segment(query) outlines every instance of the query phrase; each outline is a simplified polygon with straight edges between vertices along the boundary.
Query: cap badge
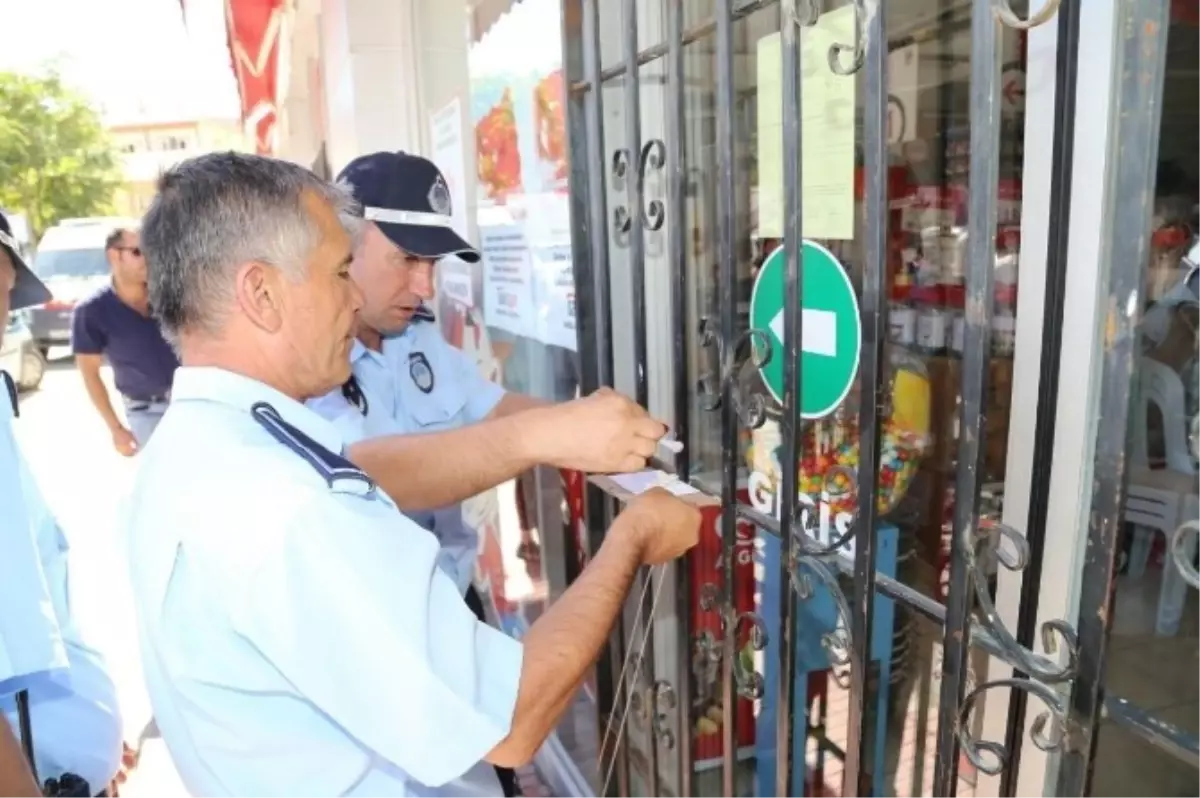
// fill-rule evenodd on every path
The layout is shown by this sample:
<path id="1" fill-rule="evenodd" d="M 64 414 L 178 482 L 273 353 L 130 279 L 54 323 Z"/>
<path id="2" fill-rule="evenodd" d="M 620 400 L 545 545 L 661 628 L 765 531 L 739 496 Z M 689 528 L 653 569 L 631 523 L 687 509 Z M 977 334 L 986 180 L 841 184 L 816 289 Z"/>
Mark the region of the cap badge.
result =
<path id="1" fill-rule="evenodd" d="M 443 178 L 439 175 L 433 184 L 427 196 L 428 201 L 431 208 L 435 213 L 446 216 L 452 215 L 452 206 L 450 194 L 448 187 Z"/>

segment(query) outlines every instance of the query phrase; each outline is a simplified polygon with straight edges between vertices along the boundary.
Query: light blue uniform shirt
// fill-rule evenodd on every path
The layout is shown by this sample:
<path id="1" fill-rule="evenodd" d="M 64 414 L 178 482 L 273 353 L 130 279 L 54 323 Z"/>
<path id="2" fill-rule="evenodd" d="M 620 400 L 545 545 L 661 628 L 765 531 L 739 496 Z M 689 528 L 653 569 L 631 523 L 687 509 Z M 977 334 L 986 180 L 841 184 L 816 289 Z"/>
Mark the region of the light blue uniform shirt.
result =
<path id="1" fill-rule="evenodd" d="M 18 728 L 15 693 L 28 689 L 33 742 L 39 779 L 57 778 L 69 771 L 87 780 L 94 793 L 104 790 L 119 768 L 121 752 L 121 722 L 114 687 L 99 653 L 85 643 L 71 615 L 67 541 L 44 500 L 14 438 L 12 405 L 0 379 L 0 709 L 15 732 Z"/>
<path id="2" fill-rule="evenodd" d="M 435 322 L 414 320 L 402 333 L 384 338 L 380 352 L 373 352 L 356 340 L 351 355 L 352 369 L 367 401 L 366 415 L 347 401 L 340 389 L 309 402 L 309 406 L 337 427 L 347 443 L 390 434 L 427 433 L 455 429 L 484 420 L 504 397 L 504 388 L 482 377 L 475 363 L 465 353 L 446 342 Z M 464 594 L 472 581 L 479 549 L 479 533 L 464 522 L 461 503 L 429 512 L 408 514 L 414 521 L 433 532 L 443 546 L 442 564 Z"/>
<path id="3" fill-rule="evenodd" d="M 494 768 L 481 759 L 510 731 L 522 660 L 521 644 L 475 620 L 450 579 L 437 567 L 438 541 L 400 513 L 382 491 L 340 455 L 344 443 L 335 428 L 311 410 L 260 382 L 219 369 L 184 367 L 176 371 L 171 406 L 143 453 L 128 518 L 132 583 L 140 626 L 144 672 L 157 723 L 185 785 L 194 795 L 279 795 L 501 795 Z"/>

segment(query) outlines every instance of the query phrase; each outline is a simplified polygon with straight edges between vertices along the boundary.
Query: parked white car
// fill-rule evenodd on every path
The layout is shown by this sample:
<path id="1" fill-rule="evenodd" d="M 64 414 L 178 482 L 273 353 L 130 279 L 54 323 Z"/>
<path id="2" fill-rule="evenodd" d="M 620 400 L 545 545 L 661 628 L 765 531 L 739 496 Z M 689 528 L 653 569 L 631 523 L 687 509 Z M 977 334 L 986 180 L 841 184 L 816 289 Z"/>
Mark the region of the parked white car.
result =
<path id="1" fill-rule="evenodd" d="M 37 345 L 26 319 L 24 311 L 16 311 L 9 316 L 0 346 L 0 370 L 8 372 L 21 391 L 31 391 L 37 389 L 42 381 L 46 368 L 46 359 Z"/>

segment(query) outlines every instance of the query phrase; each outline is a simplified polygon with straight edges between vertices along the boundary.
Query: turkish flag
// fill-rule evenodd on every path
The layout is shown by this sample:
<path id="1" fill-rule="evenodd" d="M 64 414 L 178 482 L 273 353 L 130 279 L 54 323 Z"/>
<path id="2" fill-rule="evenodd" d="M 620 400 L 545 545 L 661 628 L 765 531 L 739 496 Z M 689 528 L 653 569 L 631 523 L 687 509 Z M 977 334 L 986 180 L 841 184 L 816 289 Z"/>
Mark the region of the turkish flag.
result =
<path id="1" fill-rule="evenodd" d="M 225 0 L 227 37 L 235 77 L 238 85 L 243 123 L 253 127 L 258 154 L 269 155 L 274 152 L 277 115 L 278 70 L 284 0 Z"/>

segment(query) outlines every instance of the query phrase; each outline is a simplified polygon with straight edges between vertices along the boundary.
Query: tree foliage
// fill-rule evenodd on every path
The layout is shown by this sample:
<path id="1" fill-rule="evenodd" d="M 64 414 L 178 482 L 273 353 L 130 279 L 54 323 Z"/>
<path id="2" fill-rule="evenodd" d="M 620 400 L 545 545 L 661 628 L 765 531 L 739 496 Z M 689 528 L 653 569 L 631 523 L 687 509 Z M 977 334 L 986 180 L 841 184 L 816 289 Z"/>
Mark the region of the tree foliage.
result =
<path id="1" fill-rule="evenodd" d="M 84 97 L 68 88 L 56 73 L 30 75 L 0 71 L 0 207 L 26 213 L 35 242 L 45 229 L 64 218 L 103 215 L 111 211 L 113 195 L 121 180 L 118 156 L 97 112 Z"/>

